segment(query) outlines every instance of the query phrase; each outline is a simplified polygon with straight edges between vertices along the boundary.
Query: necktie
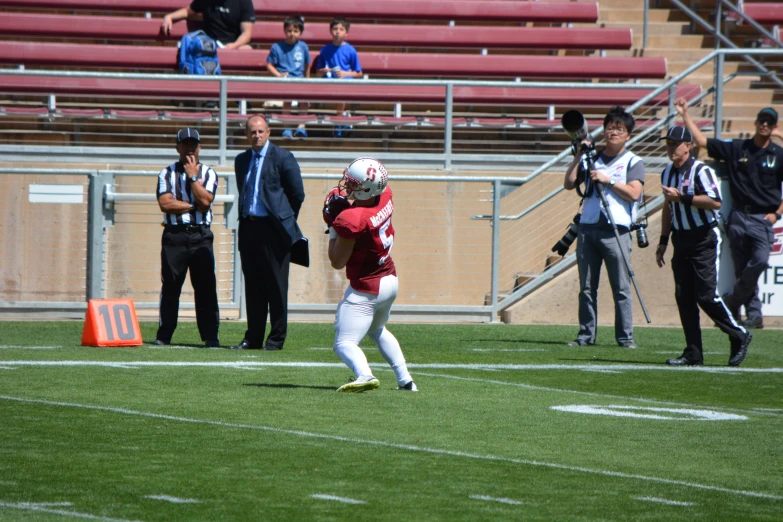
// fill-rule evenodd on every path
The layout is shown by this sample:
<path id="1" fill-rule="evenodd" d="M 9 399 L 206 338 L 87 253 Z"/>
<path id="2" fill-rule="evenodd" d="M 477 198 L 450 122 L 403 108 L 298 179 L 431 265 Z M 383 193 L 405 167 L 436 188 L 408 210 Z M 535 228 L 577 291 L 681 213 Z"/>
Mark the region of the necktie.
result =
<path id="1" fill-rule="evenodd" d="M 261 153 L 254 153 L 253 158 L 252 165 L 248 173 L 244 189 L 242 210 L 243 214 L 243 217 L 247 217 L 250 213 L 255 192 L 259 164 L 261 160 Z"/>

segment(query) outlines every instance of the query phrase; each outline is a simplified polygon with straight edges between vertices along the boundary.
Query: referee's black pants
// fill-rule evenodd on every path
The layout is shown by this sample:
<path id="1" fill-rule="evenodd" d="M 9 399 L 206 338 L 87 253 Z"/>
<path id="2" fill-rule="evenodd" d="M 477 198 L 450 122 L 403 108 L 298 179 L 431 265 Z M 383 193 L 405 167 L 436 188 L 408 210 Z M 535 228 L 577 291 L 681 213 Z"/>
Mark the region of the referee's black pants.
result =
<path id="1" fill-rule="evenodd" d="M 160 297 L 159 326 L 156 339 L 169 343 L 177 325 L 180 294 L 188 269 L 194 293 L 197 324 L 202 341 L 218 341 L 219 313 L 213 247 L 214 235 L 207 225 L 180 225 L 174 226 L 166 225 L 162 236 L 161 267 L 162 287 Z"/>
<path id="2" fill-rule="evenodd" d="M 740 345 L 747 335 L 747 331 L 739 325 L 720 296 L 717 290 L 719 231 L 713 227 L 701 227 L 694 230 L 674 231 L 672 235 L 673 257 L 671 262 L 675 283 L 675 295 L 687 345 L 682 355 L 690 361 L 703 362 L 703 353 L 699 307 L 710 317 L 721 330 L 729 336 L 733 348 Z"/>

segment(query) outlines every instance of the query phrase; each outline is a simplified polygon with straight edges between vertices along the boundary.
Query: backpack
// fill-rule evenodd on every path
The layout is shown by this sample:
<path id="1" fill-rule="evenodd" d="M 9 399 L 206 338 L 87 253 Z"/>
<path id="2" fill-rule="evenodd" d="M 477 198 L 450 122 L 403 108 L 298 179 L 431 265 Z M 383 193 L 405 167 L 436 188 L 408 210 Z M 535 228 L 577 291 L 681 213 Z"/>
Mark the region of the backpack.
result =
<path id="1" fill-rule="evenodd" d="M 216 41 L 208 36 L 202 30 L 198 30 L 185 34 L 181 39 L 177 58 L 177 62 L 180 73 L 184 74 L 205 75 L 217 75 L 221 74 L 217 53 L 218 46 Z"/>

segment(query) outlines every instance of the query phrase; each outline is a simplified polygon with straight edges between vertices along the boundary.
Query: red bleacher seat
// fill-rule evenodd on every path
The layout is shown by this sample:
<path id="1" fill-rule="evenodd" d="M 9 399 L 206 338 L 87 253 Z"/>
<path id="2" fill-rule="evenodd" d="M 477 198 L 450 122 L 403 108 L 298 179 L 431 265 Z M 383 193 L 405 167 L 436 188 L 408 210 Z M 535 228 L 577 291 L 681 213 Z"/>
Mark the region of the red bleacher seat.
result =
<path id="1" fill-rule="evenodd" d="M 20 107 L 10 106 L 0 108 L 0 114 L 5 115 L 29 116 L 40 117 L 47 117 L 50 115 L 49 110 L 45 107 Z"/>
<path id="2" fill-rule="evenodd" d="M 666 74 L 666 63 L 664 57 L 597 57 L 563 56 L 483 55 L 419 53 L 361 53 L 360 60 L 364 72 L 373 75 L 383 75 L 403 77 L 418 76 L 525 78 L 567 78 L 576 79 L 609 78 L 615 79 L 664 78 Z M 0 49 L 0 63 L 31 66 L 105 67 L 112 68 L 173 70 L 175 65 L 175 49 L 168 47 L 49 43 L 45 42 L 4 42 Z M 225 72 L 254 72 L 265 71 L 265 52 L 233 50 L 219 52 L 221 67 Z"/>
<path id="3" fill-rule="evenodd" d="M 216 99 L 219 94 L 218 81 L 198 81 L 75 78 L 69 77 L 0 75 L 0 92 L 11 94 L 69 95 L 119 98 Z M 231 99 L 261 100 L 276 99 L 295 99 L 301 101 L 346 102 L 415 103 L 437 104 L 444 102 L 444 88 L 437 86 L 392 86 L 365 84 L 360 81 L 339 82 L 324 89 L 323 85 L 307 84 L 266 83 L 262 87 L 255 83 L 228 81 L 228 94 Z M 581 107 L 619 105 L 623 106 L 632 104 L 650 91 L 649 89 L 614 89 L 505 87 L 501 88 L 456 86 L 453 91 L 455 104 L 488 105 L 527 105 L 531 106 L 566 105 Z M 701 92 L 700 85 L 685 85 L 677 88 L 677 95 L 690 100 Z M 650 105 L 668 104 L 667 94 L 663 93 L 651 100 Z"/>
<path id="4" fill-rule="evenodd" d="M 493 27 L 489 30 L 478 30 L 472 26 L 351 24 L 349 41 L 355 46 L 401 47 L 544 49 L 630 49 L 632 45 L 631 29 L 546 27 Z M 0 14 L 0 34 L 11 36 L 152 41 L 159 39 L 160 19 L 129 17 L 61 15 L 4 12 Z M 269 45 L 281 39 L 282 29 L 281 22 L 255 22 L 252 42 Z M 328 23 L 307 23 L 304 38 L 313 51 L 331 41 Z M 169 40 L 179 39 L 189 30 L 188 25 L 182 22 L 174 24 Z"/>
<path id="5" fill-rule="evenodd" d="M 289 0 L 285 2 L 277 2 L 270 0 L 254 0 L 254 6 L 258 17 L 283 19 L 294 12 L 310 18 L 332 18 L 337 13 L 350 19 L 445 20 L 478 21 L 579 23 L 596 23 L 598 16 L 598 5 L 594 2 L 522 2 L 499 0 L 422 1 L 416 0 L 366 0 L 359 2 L 352 0 L 334 0 L 317 2 L 310 0 Z M 29 9 L 45 9 L 124 12 L 142 13 L 146 12 L 169 13 L 188 4 L 182 0 L 0 0 L 0 7 L 19 7 Z"/>
<path id="6" fill-rule="evenodd" d="M 757 22 L 763 24 L 783 24 L 783 3 L 761 3 L 755 2 L 753 3 L 744 3 L 742 9 L 743 13 Z"/>
<path id="7" fill-rule="evenodd" d="M 199 112 L 177 111 L 164 111 L 162 116 L 166 119 L 192 121 L 211 121 L 214 115 L 210 112 Z"/>
<path id="8" fill-rule="evenodd" d="M 70 118 L 103 118 L 105 115 L 105 111 L 102 109 L 69 109 L 56 109 L 54 113 L 57 116 L 65 117 Z"/>
<path id="9" fill-rule="evenodd" d="M 151 120 L 158 119 L 159 114 L 158 111 L 152 110 L 119 110 L 113 109 L 109 111 L 109 117 L 113 118 L 130 119 L 147 119 Z"/>

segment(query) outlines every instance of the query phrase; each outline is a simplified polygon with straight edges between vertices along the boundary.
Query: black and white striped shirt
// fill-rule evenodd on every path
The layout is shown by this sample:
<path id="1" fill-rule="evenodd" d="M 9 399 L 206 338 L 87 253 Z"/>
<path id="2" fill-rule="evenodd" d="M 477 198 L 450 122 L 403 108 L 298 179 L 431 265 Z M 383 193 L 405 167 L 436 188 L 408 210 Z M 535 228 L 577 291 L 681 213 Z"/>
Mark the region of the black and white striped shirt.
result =
<path id="1" fill-rule="evenodd" d="M 678 169 L 671 164 L 664 169 L 661 179 L 662 185 L 678 189 L 682 194 L 696 196 L 705 194 L 714 200 L 721 201 L 720 195 L 714 171 L 702 162 L 691 157 Z M 708 210 L 699 208 L 679 202 L 669 202 L 672 215 L 673 230 L 692 230 L 718 222 L 719 215 L 717 210 Z"/>
<path id="2" fill-rule="evenodd" d="M 156 195 L 157 198 L 166 193 L 171 193 L 175 200 L 191 203 L 195 202 L 182 162 L 177 162 L 159 171 Z M 212 205 L 207 213 L 196 210 L 179 215 L 164 213 L 163 223 L 169 225 L 199 224 L 204 225 L 210 225 L 213 217 Z M 217 190 L 218 182 L 218 176 L 212 168 L 200 164 L 199 181 L 206 190 L 214 196 Z"/>

